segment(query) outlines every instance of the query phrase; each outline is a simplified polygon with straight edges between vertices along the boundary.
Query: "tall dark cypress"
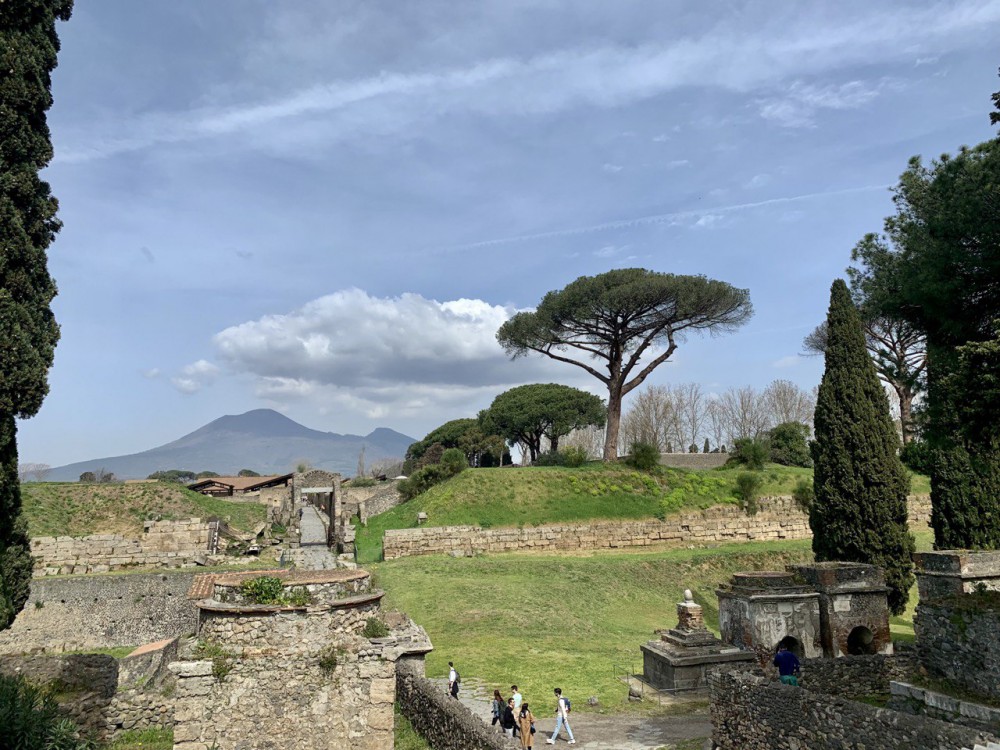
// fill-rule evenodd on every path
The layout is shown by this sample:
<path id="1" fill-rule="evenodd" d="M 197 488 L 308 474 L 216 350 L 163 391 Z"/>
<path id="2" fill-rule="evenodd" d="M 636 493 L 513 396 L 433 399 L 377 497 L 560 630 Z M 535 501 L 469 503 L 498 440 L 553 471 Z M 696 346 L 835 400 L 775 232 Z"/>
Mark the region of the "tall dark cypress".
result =
<path id="1" fill-rule="evenodd" d="M 873 564 L 885 568 L 891 609 L 896 615 L 904 610 L 913 580 L 911 557 L 915 546 L 907 525 L 907 495 L 910 483 L 898 455 L 899 441 L 889 411 L 888 400 L 865 347 L 861 321 L 844 280 L 837 279 L 832 286 L 828 322 L 828 344 L 825 356 L 825 370 L 819 391 L 815 415 L 815 440 L 813 447 L 815 499 L 810 514 L 814 551 L 817 561 L 847 561 Z"/>
<path id="2" fill-rule="evenodd" d="M 46 251 L 61 225 L 56 218 L 57 202 L 38 173 L 49 163 L 53 153 L 45 114 L 51 105 L 51 71 L 56 67 L 59 44 L 54 22 L 69 19 L 73 0 L 9 0 L 0 3 L 0 629 L 8 627 L 27 599 L 32 566 L 26 524 L 21 514 L 21 501 L 17 470 L 16 418 L 27 418 L 36 414 L 48 390 L 47 378 L 60 332 L 50 307 L 57 290 L 47 270 Z"/>

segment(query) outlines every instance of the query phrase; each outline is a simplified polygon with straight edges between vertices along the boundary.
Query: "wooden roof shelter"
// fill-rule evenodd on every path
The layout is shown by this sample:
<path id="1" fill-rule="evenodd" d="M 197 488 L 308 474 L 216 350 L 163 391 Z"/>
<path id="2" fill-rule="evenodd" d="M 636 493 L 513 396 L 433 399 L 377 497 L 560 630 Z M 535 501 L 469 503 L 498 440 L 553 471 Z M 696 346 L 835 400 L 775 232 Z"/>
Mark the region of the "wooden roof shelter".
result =
<path id="1" fill-rule="evenodd" d="M 203 479 L 187 486 L 191 490 L 207 495 L 216 496 L 230 496 L 258 491 L 265 488 L 283 486 L 288 486 L 294 474 L 290 474 L 253 477 L 212 477 Z"/>

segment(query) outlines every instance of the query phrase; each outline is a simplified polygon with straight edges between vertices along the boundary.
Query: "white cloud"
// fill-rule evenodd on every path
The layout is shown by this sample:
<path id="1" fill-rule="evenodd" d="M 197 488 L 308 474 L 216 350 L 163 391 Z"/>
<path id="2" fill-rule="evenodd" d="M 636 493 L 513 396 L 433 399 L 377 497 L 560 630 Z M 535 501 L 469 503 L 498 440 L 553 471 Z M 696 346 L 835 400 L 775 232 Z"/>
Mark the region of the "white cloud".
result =
<path id="1" fill-rule="evenodd" d="M 616 173 L 620 172 L 625 168 L 621 165 L 609 163 L 602 164 L 602 168 L 605 172 L 612 173 Z"/>
<path id="2" fill-rule="evenodd" d="M 792 367 L 801 364 L 802 358 L 798 355 L 788 355 L 783 357 L 782 357 L 772 363 L 772 366 L 780 369 Z"/>
<path id="3" fill-rule="evenodd" d="M 766 186 L 766 185 L 770 184 L 772 177 L 768 174 L 762 173 L 754 176 L 744 184 L 744 187 L 748 189 L 754 189 Z"/>
<path id="4" fill-rule="evenodd" d="M 815 125 L 815 118 L 820 110 L 843 110 L 860 108 L 887 90 L 898 90 L 903 85 L 895 80 L 886 78 L 874 83 L 865 81 L 855 80 L 843 84 L 820 86 L 796 81 L 779 97 L 763 99 L 758 102 L 759 113 L 764 119 L 772 121 L 784 127 L 811 127 Z"/>
<path id="5" fill-rule="evenodd" d="M 695 227 L 704 228 L 708 228 L 717 224 L 723 217 L 718 214 L 709 214 L 711 213 L 700 216 L 694 223 Z"/>
<path id="6" fill-rule="evenodd" d="M 651 138 L 652 142 L 659 143 L 663 143 L 668 141 L 672 138 L 667 134 L 659 134 Z"/>
<path id="7" fill-rule="evenodd" d="M 606 258 L 612 258 L 618 255 L 628 247 L 627 245 L 622 246 L 612 245 L 606 245 L 594 251 L 593 254 L 595 257 Z"/>
<path id="8" fill-rule="evenodd" d="M 206 360 L 202 359 L 182 368 L 179 375 L 171 378 L 171 382 L 178 391 L 185 394 L 194 394 L 213 382 L 219 374 L 219 368 Z"/>
<path id="9" fill-rule="evenodd" d="M 669 169 L 674 169 L 690 165 L 690 160 L 686 159 L 679 159 L 668 162 L 666 166 Z"/>
<path id="10" fill-rule="evenodd" d="M 145 378 L 150 379 L 155 379 L 159 377 L 161 373 L 160 369 L 155 367 L 142 371 L 141 375 Z"/>
<path id="11" fill-rule="evenodd" d="M 985 35 L 1000 19 L 1000 1 L 931 6 L 906 12 L 874 5 L 867 12 L 821 24 L 814 15 L 775 16 L 770 23 L 753 30 L 725 20 L 703 35 L 640 45 L 546 50 L 518 57 L 498 57 L 416 72 L 387 71 L 366 77 L 326 80 L 257 101 L 222 104 L 181 112 L 161 112 L 87 122 L 83 130 L 64 132 L 57 161 L 84 161 L 161 144 L 184 142 L 249 134 L 255 146 L 279 144 L 312 148 L 311 141 L 401 134 L 412 137 L 415 124 L 458 114 L 515 117 L 547 115 L 579 107 L 612 108 L 649 99 L 687 87 L 700 86 L 744 93 L 771 91 L 792 77 L 811 76 L 881 61 L 911 60 L 922 51 L 969 43 L 973 35 Z M 800 83 L 788 94 L 761 102 L 761 115 L 791 127 L 809 123 L 811 108 L 857 106 L 875 95 L 863 82 L 854 81 L 838 87 L 813 87 Z"/>

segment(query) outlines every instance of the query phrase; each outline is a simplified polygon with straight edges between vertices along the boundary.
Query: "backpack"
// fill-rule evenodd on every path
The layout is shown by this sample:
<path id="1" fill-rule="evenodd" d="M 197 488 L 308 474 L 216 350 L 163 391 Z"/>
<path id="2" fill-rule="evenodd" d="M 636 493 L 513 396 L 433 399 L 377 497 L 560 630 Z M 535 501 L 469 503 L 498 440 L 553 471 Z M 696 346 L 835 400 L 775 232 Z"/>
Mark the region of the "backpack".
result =
<path id="1" fill-rule="evenodd" d="M 564 696 L 563 695 L 563 699 L 565 703 L 567 713 L 571 712 L 571 703 L 570 699 Z"/>
<path id="2" fill-rule="evenodd" d="M 459 673 L 458 670 L 455 670 L 455 675 L 456 675 L 455 679 L 455 683 L 460 684 L 461 684 L 461 678 Z"/>

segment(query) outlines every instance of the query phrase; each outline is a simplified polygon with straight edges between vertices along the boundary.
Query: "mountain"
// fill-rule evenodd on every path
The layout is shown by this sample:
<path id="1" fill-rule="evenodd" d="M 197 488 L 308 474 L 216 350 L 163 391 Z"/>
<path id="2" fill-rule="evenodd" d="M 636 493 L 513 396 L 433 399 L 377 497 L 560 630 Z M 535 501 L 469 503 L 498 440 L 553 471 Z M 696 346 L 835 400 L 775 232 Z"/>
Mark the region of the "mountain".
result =
<path id="1" fill-rule="evenodd" d="M 223 416 L 170 443 L 131 455 L 100 458 L 53 468 L 47 479 L 51 481 L 76 481 L 81 473 L 103 469 L 122 479 L 143 478 L 158 470 L 183 469 L 197 472 L 209 470 L 222 475 L 235 475 L 240 469 L 249 468 L 263 474 L 280 474 L 292 471 L 297 464 L 305 462 L 312 466 L 352 476 L 356 471 L 358 456 L 364 445 L 367 465 L 381 458 L 402 458 L 414 439 L 387 428 L 377 428 L 367 436 L 344 435 L 310 429 L 271 409 L 257 409 L 238 415 Z"/>

